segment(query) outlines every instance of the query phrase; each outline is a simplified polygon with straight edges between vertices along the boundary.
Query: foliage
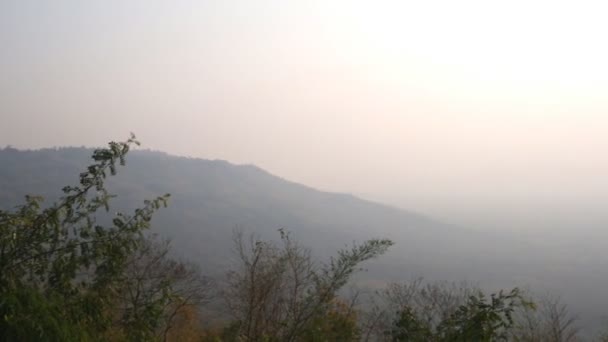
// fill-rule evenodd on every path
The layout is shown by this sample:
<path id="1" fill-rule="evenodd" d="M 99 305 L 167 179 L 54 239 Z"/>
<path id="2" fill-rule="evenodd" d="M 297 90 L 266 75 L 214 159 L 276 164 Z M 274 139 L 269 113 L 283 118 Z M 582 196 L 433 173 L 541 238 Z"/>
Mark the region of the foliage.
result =
<path id="1" fill-rule="evenodd" d="M 412 309 L 408 307 L 404 307 L 398 314 L 398 319 L 395 321 L 393 326 L 388 334 L 393 341 L 429 341 L 433 340 L 433 333 L 428 323 L 418 319 Z"/>
<path id="2" fill-rule="evenodd" d="M 425 282 L 421 277 L 408 282 L 398 283 L 390 283 L 382 290 L 372 294 L 368 308 L 362 316 L 362 327 L 364 340 L 376 339 L 381 340 L 387 338 L 395 328 L 393 322 L 401 321 L 405 326 L 401 333 L 417 335 L 424 331 L 436 331 L 440 324 L 451 317 L 461 306 L 466 304 L 470 297 L 480 294 L 481 290 L 474 285 L 464 282 L 459 283 L 445 282 Z"/>
<path id="3" fill-rule="evenodd" d="M 112 196 L 105 188 L 106 176 L 116 174 L 117 166 L 125 164 L 125 157 L 132 145 L 139 144 L 133 136 L 125 142 L 110 142 L 108 148 L 95 150 L 92 157 L 94 161 L 80 176 L 80 183 L 75 186 L 66 186 L 59 201 L 43 208 L 42 197 L 26 196 L 26 202 L 12 211 L 0 211 L 0 340 L 20 339 L 83 340 L 83 336 L 100 336 L 111 324 L 110 306 L 125 272 L 129 258 L 139 247 L 143 231 L 149 227 L 153 213 L 166 204 L 169 195 L 145 201 L 143 206 L 130 215 L 119 213 L 112 216 L 109 212 L 109 203 Z"/>
<path id="4" fill-rule="evenodd" d="M 198 307 L 208 302 L 211 296 L 212 282 L 209 278 L 202 276 L 197 266 L 168 257 L 170 246 L 169 241 L 163 240 L 159 241 L 155 235 L 143 239 L 139 244 L 139 248 L 130 257 L 123 277 L 116 292 L 115 305 L 115 320 L 113 326 L 125 331 L 130 340 L 146 340 L 153 339 L 166 340 L 168 336 L 180 335 L 178 330 L 187 328 L 197 316 L 196 312 Z"/>
<path id="5" fill-rule="evenodd" d="M 454 341 L 486 341 L 507 340 L 509 331 L 514 325 L 513 314 L 518 307 L 527 306 L 533 307 L 533 304 L 524 300 L 518 288 L 514 288 L 508 293 L 501 291 L 491 294 L 489 300 L 481 293 L 476 296 L 471 296 L 467 304 L 462 306 L 447 320 L 441 323 L 438 328 L 438 332 L 443 340 Z"/>
<path id="6" fill-rule="evenodd" d="M 363 313 L 361 322 L 362 340 L 401 341 L 486 341 L 513 340 L 519 332 L 522 312 L 535 312 L 537 306 L 517 288 L 507 292 L 502 291 L 486 296 L 482 290 L 470 283 L 438 282 L 426 282 L 420 278 L 409 282 L 389 284 L 386 288 L 373 294 L 367 310 Z M 546 334 L 541 341 L 553 341 Z"/>
<path id="7" fill-rule="evenodd" d="M 280 229 L 281 245 L 251 237 L 247 244 L 242 233 L 237 233 L 234 240 L 238 260 L 237 269 L 229 272 L 224 297 L 236 322 L 237 336 L 242 339 L 249 340 L 295 341 L 300 340 L 305 336 L 314 337 L 314 340 L 330 340 L 328 336 L 320 337 L 319 332 L 331 332 L 335 327 L 322 326 L 321 321 L 325 324 L 348 325 L 335 311 L 332 315 L 337 293 L 347 282 L 360 263 L 384 253 L 393 243 L 388 240 L 370 240 L 346 250 L 340 250 L 337 257 L 324 264 L 318 264 L 314 262 L 308 249 L 302 247 L 290 238 L 290 234 Z"/>
<path id="8" fill-rule="evenodd" d="M 470 296 L 467 302 L 459 307 L 446 319 L 440 322 L 436 327 L 432 327 L 429 323 L 422 320 L 408 307 L 404 307 L 399 313 L 398 319 L 394 323 L 389 335 L 393 341 L 488 341 L 507 340 L 510 332 L 514 325 L 513 315 L 516 309 L 523 306 L 532 306 L 533 304 L 524 300 L 519 290 L 515 288 L 508 293 L 502 291 L 490 295 L 489 299 L 481 292 L 475 295 Z"/>
<path id="9" fill-rule="evenodd" d="M 61 297 L 53 295 L 44 295 L 35 289 L 25 287 L 14 289 L 7 293 L 2 294 L 3 321 L 0 330 L 0 334 L 3 341 L 21 341 L 44 340 L 71 341 L 85 341 L 92 340 L 89 330 L 74 322 L 65 320 Z"/>
<path id="10" fill-rule="evenodd" d="M 576 324 L 579 317 L 570 313 L 567 306 L 561 302 L 561 297 L 551 294 L 536 295 L 536 308 L 525 307 L 516 314 L 516 325 L 511 332 L 511 339 L 515 341 L 530 342 L 550 341 L 561 342 L 579 341 L 579 329 Z"/>
<path id="11" fill-rule="evenodd" d="M 360 335 L 357 319 L 357 313 L 352 306 L 341 300 L 335 299 L 331 304 L 329 308 L 324 315 L 319 315 L 312 320 L 308 328 L 304 330 L 302 335 L 301 340 L 308 341 L 359 341 Z"/>

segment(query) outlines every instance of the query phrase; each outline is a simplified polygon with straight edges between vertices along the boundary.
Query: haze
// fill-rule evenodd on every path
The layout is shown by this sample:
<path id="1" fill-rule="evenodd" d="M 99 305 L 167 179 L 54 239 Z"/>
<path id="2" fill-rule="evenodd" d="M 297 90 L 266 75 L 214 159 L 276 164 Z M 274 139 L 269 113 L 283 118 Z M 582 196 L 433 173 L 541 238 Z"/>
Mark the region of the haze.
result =
<path id="1" fill-rule="evenodd" d="M 351 193 L 427 213 L 443 219 L 481 229 L 555 229 L 556 224 L 575 235 L 581 225 L 598 230 L 608 220 L 603 209 L 608 198 L 608 135 L 604 134 L 608 123 L 608 47 L 603 42 L 608 28 L 602 3 L 538 1 L 485 2 L 323 1 L 18 1 L 0 2 L 0 144 L 26 148 L 72 145 L 96 146 L 134 131 L 145 147 L 175 154 L 254 164 L 282 177 L 321 189 Z"/>

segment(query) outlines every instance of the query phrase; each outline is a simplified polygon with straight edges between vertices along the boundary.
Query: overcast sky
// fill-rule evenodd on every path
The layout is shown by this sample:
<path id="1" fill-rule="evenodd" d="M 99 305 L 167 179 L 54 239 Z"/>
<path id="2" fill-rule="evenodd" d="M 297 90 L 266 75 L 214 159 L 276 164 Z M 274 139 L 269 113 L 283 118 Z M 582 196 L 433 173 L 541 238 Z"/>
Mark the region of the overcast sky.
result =
<path id="1" fill-rule="evenodd" d="M 608 8 L 600 2 L 518 1 L 226 1 L 123 1 L 52 1 L 2 0 L 0 10 L 0 144 L 26 148 L 72 145 L 94 146 L 135 132 L 145 147 L 188 156 L 225 159 L 237 163 L 253 163 L 282 177 L 326 190 L 350 192 L 433 213 L 500 208 L 517 211 L 534 203 L 549 208 L 595 203 L 597 211 L 608 199 L 608 49 L 605 41 Z"/>

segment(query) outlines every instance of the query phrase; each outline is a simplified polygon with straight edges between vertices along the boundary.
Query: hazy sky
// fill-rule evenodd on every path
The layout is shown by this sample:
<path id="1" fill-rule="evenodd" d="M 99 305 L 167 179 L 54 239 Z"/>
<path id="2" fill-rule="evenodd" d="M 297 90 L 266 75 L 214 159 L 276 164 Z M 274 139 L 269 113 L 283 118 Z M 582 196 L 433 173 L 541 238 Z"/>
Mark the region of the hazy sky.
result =
<path id="1" fill-rule="evenodd" d="M 253 163 L 283 177 L 323 189 L 350 192 L 440 214 L 499 208 L 512 212 L 537 205 L 548 210 L 572 206 L 600 210 L 608 201 L 608 85 L 607 5 L 602 2 L 568 1 L 234 1 L 123 1 L 53 1 L 3 0 L 0 6 L 0 144 L 28 148 L 69 145 L 100 145 L 111 139 L 121 139 L 133 130 L 146 147 L 181 155 L 224 159 L 238 163 Z"/>

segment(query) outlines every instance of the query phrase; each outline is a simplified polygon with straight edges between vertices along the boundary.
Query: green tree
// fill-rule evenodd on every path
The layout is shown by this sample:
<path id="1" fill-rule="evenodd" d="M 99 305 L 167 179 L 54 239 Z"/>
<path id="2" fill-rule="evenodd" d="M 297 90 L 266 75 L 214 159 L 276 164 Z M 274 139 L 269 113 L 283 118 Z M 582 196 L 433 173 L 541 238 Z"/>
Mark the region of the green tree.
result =
<path id="1" fill-rule="evenodd" d="M 120 213 L 113 215 L 109 213 L 109 202 L 113 196 L 105 188 L 106 176 L 116 174 L 117 166 L 125 164 L 125 157 L 131 146 L 139 144 L 133 135 L 125 142 L 110 142 L 107 148 L 95 150 L 92 157 L 95 162 L 81 173 L 79 185 L 63 187 L 63 196 L 56 203 L 43 207 L 42 197 L 26 196 L 25 202 L 12 211 L 0 211 L 0 340 L 91 340 L 103 335 L 111 325 L 111 308 L 116 291 L 122 279 L 130 256 L 139 248 L 143 231 L 149 227 L 153 213 L 166 204 L 169 194 L 147 201 L 131 215 Z"/>
<path id="2" fill-rule="evenodd" d="M 330 304 L 328 310 L 322 315 L 317 315 L 303 332 L 301 340 L 306 341 L 326 342 L 333 341 L 360 341 L 360 333 L 357 320 L 357 313 L 352 304 L 348 304 L 342 300 L 336 299 Z"/>
<path id="3" fill-rule="evenodd" d="M 533 306 L 533 304 L 525 300 L 522 296 L 518 288 L 515 288 L 508 293 L 501 291 L 491 294 L 489 300 L 482 292 L 475 296 L 471 296 L 466 304 L 460 307 L 451 317 L 440 324 L 437 330 L 441 341 L 487 341 L 508 340 L 510 330 L 514 327 L 514 312 L 519 308 L 526 306 Z"/>
<path id="4" fill-rule="evenodd" d="M 461 305 L 447 318 L 434 327 L 427 321 L 423 320 L 409 307 L 403 307 L 388 334 L 393 341 L 443 341 L 456 342 L 475 341 L 486 342 L 502 340 L 507 341 L 514 326 L 514 314 L 517 308 L 534 306 L 533 304 L 523 299 L 519 289 L 515 288 L 508 293 L 502 291 L 490 295 L 489 300 L 481 291 L 469 297 L 465 304 Z"/>
<path id="5" fill-rule="evenodd" d="M 468 283 L 438 282 L 426 282 L 421 279 L 416 279 L 410 282 L 388 284 L 387 288 L 374 294 L 362 321 L 362 332 L 363 340 L 418 341 L 485 341 L 512 340 L 519 331 L 519 316 L 523 313 L 535 310 L 537 306 L 517 288 L 507 292 L 502 291 L 486 296 L 482 290 Z"/>
<path id="6" fill-rule="evenodd" d="M 418 342 L 433 341 L 434 339 L 432 329 L 429 325 L 429 323 L 419 319 L 410 307 L 405 307 L 398 313 L 398 317 L 393 326 L 388 334 L 393 341 L 407 341 Z"/>

